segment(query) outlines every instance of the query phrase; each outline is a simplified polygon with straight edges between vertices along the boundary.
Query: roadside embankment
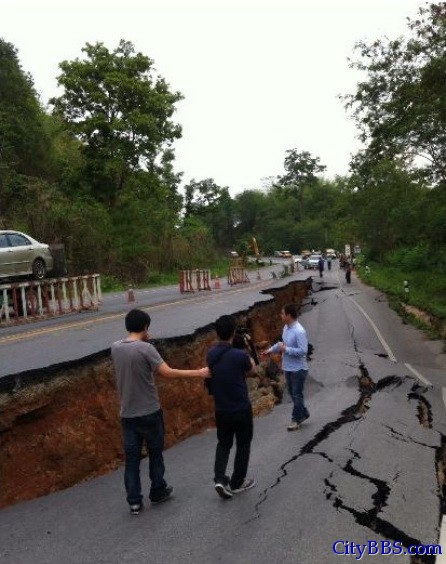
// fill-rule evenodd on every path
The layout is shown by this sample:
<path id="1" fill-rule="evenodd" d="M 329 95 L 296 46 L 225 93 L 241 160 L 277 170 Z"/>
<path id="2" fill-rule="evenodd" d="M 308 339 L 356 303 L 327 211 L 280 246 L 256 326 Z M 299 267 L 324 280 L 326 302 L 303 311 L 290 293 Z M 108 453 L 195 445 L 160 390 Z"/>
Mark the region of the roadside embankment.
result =
<path id="1" fill-rule="evenodd" d="M 109 349 L 77 361 L 5 377 L 0 380 L 0 469 L 1 491 L 0 506 L 5 506 L 60 490 L 118 467 L 123 462 L 123 456 L 117 394 Z M 166 448 L 192 435 L 214 426 L 212 398 L 205 392 L 202 381 L 182 378 L 162 379 L 157 381 L 166 424 Z M 248 329 L 255 344 L 269 342 L 281 334 L 282 324 L 279 313 L 282 306 L 290 302 L 301 304 L 309 290 L 309 281 L 293 281 L 285 287 L 270 291 L 273 299 L 236 314 L 239 325 Z M 216 339 L 215 328 L 211 325 L 198 329 L 194 334 L 178 338 L 153 341 L 167 363 L 178 368 L 196 368 L 204 365 L 207 350 Z M 280 400 L 283 387 L 282 379 L 272 380 L 267 376 L 267 366 L 261 366 L 258 376 L 248 382 L 255 415 L 269 411 Z"/>

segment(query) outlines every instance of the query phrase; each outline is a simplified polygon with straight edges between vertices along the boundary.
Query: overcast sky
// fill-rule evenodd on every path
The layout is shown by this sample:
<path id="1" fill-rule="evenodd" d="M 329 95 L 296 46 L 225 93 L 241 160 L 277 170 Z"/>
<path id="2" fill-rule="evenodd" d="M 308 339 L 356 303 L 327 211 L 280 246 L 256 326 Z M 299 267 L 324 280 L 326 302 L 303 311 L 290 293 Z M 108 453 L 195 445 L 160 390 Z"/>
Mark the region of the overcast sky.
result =
<path id="1" fill-rule="evenodd" d="M 347 58 L 352 55 L 355 42 L 364 39 L 371 41 L 385 36 L 392 38 L 407 33 L 406 17 L 415 15 L 422 2 L 396 1 L 369 2 L 250 0 L 229 1 L 149 0 L 79 0 L 73 1 L 1 0 L 0 37 L 16 45 L 24 70 L 31 73 L 43 103 L 58 92 L 56 81 L 60 61 L 82 57 L 81 48 L 87 43 L 102 42 L 112 51 L 121 38 L 132 42 L 136 49 L 154 60 L 157 73 L 186 98 L 178 104 L 175 120 L 183 126 L 183 138 L 176 142 L 176 171 L 184 171 L 183 182 L 213 178 L 219 186 L 228 186 L 232 195 L 245 189 L 261 187 L 262 178 L 282 174 L 285 150 L 295 148 L 308 151 L 327 166 L 327 178 L 348 173 L 349 155 L 359 147 L 356 128 L 336 96 L 354 92 L 358 76 L 348 65 Z"/>

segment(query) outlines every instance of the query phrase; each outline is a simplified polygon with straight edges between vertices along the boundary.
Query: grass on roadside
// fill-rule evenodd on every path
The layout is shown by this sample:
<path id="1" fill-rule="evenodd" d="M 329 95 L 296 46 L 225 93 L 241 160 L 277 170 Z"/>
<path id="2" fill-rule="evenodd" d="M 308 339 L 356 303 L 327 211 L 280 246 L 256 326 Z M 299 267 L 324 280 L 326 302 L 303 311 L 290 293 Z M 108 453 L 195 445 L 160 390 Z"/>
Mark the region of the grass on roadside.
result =
<path id="1" fill-rule="evenodd" d="M 152 271 L 145 281 L 136 284 L 129 281 L 121 280 L 115 276 L 105 274 L 101 276 L 101 288 L 103 293 L 124 291 L 127 290 L 130 284 L 136 289 L 162 286 L 175 284 L 179 284 L 179 270 L 175 271 L 165 272 Z M 227 276 L 230 264 L 230 261 L 225 257 L 210 267 L 211 277 L 218 277 L 219 278 Z M 248 263 L 247 268 L 250 270 L 257 269 L 256 263 Z"/>
<path id="2" fill-rule="evenodd" d="M 362 281 L 382 291 L 388 296 L 390 305 L 409 321 L 427 332 L 432 339 L 440 337 L 441 327 L 446 325 L 446 277 L 442 272 L 428 271 L 417 271 L 407 272 L 392 266 L 370 263 L 368 273 L 365 265 L 359 265 L 357 269 L 358 274 Z M 411 305 L 434 317 L 437 322 L 432 326 L 428 326 L 413 315 L 407 313 L 401 304 Z"/>

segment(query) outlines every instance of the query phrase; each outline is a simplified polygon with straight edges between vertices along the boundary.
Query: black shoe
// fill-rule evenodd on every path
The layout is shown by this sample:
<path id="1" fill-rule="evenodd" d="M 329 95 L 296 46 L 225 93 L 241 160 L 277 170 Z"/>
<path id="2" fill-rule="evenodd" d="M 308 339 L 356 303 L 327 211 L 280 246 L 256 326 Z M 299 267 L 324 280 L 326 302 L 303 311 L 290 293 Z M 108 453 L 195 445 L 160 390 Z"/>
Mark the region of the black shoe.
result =
<path id="1" fill-rule="evenodd" d="M 219 496 L 223 499 L 230 499 L 233 495 L 233 494 L 229 487 L 221 483 L 216 483 L 215 485 L 215 489 Z"/>
<path id="2" fill-rule="evenodd" d="M 252 488 L 252 487 L 256 486 L 256 480 L 249 478 L 245 478 L 242 484 L 237 488 L 231 488 L 231 492 L 234 494 L 237 494 Z"/>
<path id="3" fill-rule="evenodd" d="M 166 501 L 172 497 L 173 491 L 173 487 L 171 486 L 167 486 L 164 490 L 162 494 L 151 500 L 152 505 L 161 503 Z"/>
<path id="4" fill-rule="evenodd" d="M 144 508 L 142 501 L 141 503 L 135 504 L 130 505 L 130 513 L 133 515 L 139 515 L 139 514 Z"/>

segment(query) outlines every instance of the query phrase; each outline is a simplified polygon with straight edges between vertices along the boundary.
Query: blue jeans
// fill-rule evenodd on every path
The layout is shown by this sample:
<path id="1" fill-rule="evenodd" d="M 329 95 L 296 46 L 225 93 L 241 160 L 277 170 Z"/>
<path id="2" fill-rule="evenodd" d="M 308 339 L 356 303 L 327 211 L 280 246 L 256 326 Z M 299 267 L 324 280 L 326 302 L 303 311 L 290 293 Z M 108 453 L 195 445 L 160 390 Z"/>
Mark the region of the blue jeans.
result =
<path id="1" fill-rule="evenodd" d="M 308 374 L 308 370 L 301 370 L 293 372 L 286 371 L 284 372 L 286 379 L 288 391 L 292 399 L 293 403 L 292 420 L 298 423 L 302 422 L 309 417 L 309 413 L 304 404 L 303 391 L 305 381 Z"/>
<path id="2" fill-rule="evenodd" d="M 164 479 L 165 468 L 163 459 L 164 439 L 164 426 L 162 409 L 149 415 L 131 418 L 121 418 L 124 439 L 125 459 L 125 467 L 124 480 L 127 496 L 127 500 L 130 505 L 141 503 L 143 497 L 141 492 L 140 465 L 142 447 L 145 440 L 149 456 L 149 473 L 151 484 L 149 496 L 150 500 L 155 501 L 163 496 L 164 491 L 167 485 Z"/>

